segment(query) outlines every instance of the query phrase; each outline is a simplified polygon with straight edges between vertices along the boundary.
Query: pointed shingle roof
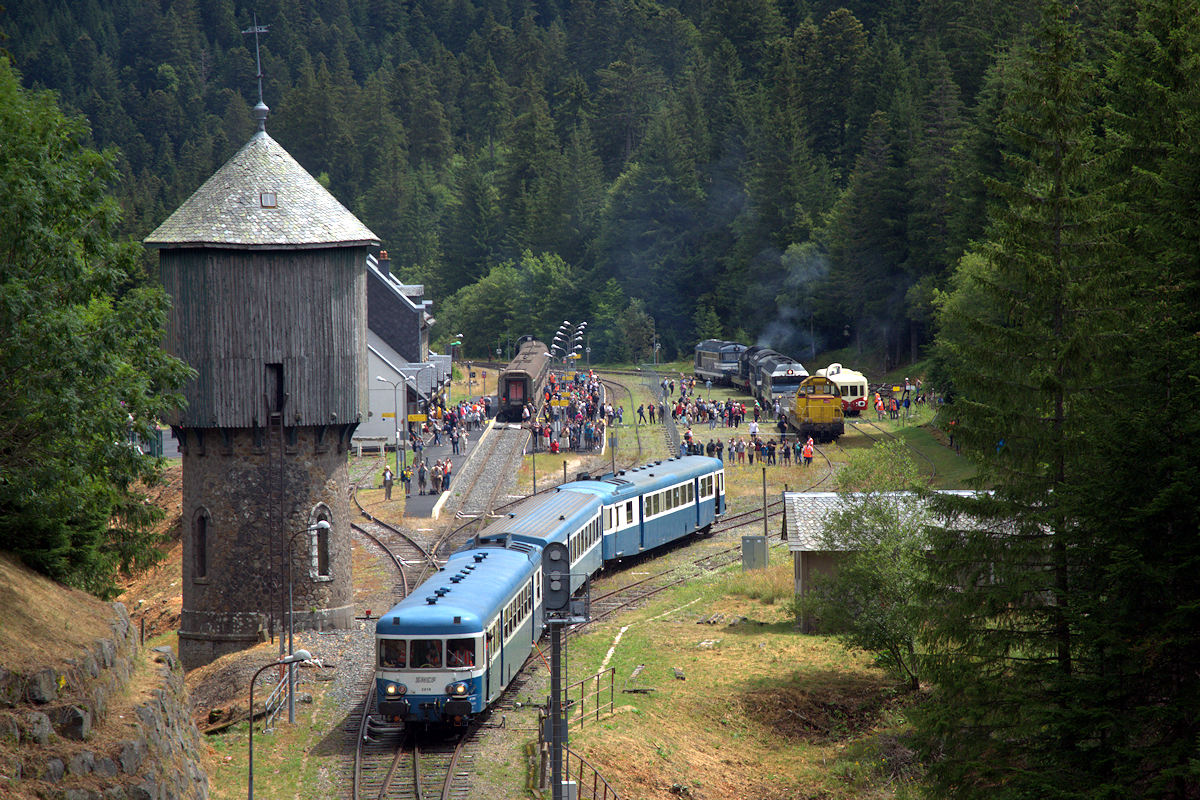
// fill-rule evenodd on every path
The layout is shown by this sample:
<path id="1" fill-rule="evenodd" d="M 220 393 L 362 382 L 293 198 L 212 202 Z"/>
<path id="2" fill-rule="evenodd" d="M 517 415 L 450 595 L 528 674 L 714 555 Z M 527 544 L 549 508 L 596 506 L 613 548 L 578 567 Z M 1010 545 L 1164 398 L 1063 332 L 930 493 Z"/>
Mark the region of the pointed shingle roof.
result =
<path id="1" fill-rule="evenodd" d="M 295 249 L 342 246 L 372 246 L 380 244 L 378 238 L 292 158 L 284 148 L 261 130 L 144 240 L 146 246 L 156 248 L 189 247 L 210 247 L 240 249 Z"/>

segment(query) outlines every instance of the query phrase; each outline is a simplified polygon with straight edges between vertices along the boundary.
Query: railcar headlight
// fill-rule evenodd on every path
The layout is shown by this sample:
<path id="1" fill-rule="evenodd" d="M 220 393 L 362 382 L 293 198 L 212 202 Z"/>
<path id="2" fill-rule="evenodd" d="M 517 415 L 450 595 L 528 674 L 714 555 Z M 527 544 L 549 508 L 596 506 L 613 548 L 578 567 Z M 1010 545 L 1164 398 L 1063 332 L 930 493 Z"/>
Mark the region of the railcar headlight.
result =
<path id="1" fill-rule="evenodd" d="M 386 685 L 385 692 L 389 696 L 403 696 L 407 690 L 406 686 L 403 684 L 390 683 Z"/>
<path id="2" fill-rule="evenodd" d="M 464 697 L 468 692 L 468 685 L 464 682 L 456 682 L 446 686 L 445 691 L 447 695 L 454 697 Z"/>

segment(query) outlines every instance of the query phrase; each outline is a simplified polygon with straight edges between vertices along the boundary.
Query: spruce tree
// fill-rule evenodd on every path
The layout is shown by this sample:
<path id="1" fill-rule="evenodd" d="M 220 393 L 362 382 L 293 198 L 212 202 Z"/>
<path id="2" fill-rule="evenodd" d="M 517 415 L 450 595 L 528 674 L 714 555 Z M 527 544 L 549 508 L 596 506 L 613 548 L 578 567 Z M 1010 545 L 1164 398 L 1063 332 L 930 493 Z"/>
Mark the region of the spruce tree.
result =
<path id="1" fill-rule="evenodd" d="M 1003 148 L 1016 180 L 990 183 L 996 200 L 984 243 L 961 262 L 954 293 L 943 308 L 941 345 L 959 394 L 947 411 L 956 423 L 956 437 L 995 492 L 979 497 L 935 497 L 944 524 L 934 530 L 928 630 L 932 657 L 926 673 L 936 682 L 937 694 L 918 716 L 918 728 L 931 760 L 928 776 L 930 796 L 970 798 L 1093 797 L 1095 732 L 1087 728 L 1090 674 L 1099 667 L 1092 642 L 1081 636 L 1081 619 L 1089 605 L 1085 568 L 1096 556 L 1098 532 L 1072 514 L 1079 486 L 1097 465 L 1088 456 L 1091 394 L 1112 378 L 1112 365 L 1100 359 L 1109 328 L 1111 262 L 1104 246 L 1101 196 L 1096 190 L 1096 80 L 1081 46 L 1076 11 L 1066 3 L 1049 0 L 1036 38 L 1015 58 L 1000 125 Z"/>
<path id="2" fill-rule="evenodd" d="M 1200 416 L 1196 394 L 1200 363 L 1200 231 L 1195 222 L 1200 214 L 1200 96 L 1194 74 L 1200 51 L 1200 22 L 1194 4 L 1168 0 L 1140 0 L 1117 4 L 1119 17 L 1105 28 L 1114 31 L 1106 118 L 1111 192 L 1117 238 L 1126 246 L 1116 258 L 1119 292 L 1113 306 L 1124 310 L 1122 324 L 1108 338 L 1120 379 L 1112 389 L 1099 394 L 1092 419 L 1097 468 L 1089 473 L 1076 502 L 1080 524 L 1101 532 L 1102 540 L 1088 574 L 1094 588 L 1079 621 L 1101 662 L 1093 674 L 1088 693 L 1103 700 L 1087 719 L 1098 743 L 1098 784 L 1113 797 L 1186 798 L 1200 796 L 1200 766 L 1195 759 L 1200 727 L 1200 539 L 1195 513 L 1200 506 Z"/>

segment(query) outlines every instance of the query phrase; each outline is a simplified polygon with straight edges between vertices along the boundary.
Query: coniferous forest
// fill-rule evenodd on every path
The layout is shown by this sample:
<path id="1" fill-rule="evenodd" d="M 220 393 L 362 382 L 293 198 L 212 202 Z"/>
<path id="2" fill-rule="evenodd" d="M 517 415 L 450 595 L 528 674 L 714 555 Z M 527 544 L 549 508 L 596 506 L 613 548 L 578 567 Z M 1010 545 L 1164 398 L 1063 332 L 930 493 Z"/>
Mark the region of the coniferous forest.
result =
<path id="1" fill-rule="evenodd" d="M 550 332 L 562 318 L 590 320 L 594 360 L 644 358 L 654 329 L 668 358 L 708 336 L 763 342 L 797 355 L 853 345 L 895 363 L 913 359 L 932 336 L 932 303 L 966 246 L 982 232 L 985 178 L 1000 169 L 992 120 L 1001 97 L 1000 56 L 1036 18 L 1033 2 L 722 0 L 699 2 L 337 0 L 333 2 L 194 0 L 56 2 L 11 2 L 0 26 L 25 85 L 54 89 L 66 109 L 87 115 L 96 146 L 119 148 L 121 179 L 114 189 L 125 211 L 125 234 L 140 240 L 254 133 L 249 110 L 257 100 L 253 14 L 269 31 L 260 40 L 269 133 L 379 236 L 404 280 L 424 284 L 442 322 L 435 336 L 470 330 L 465 353 L 479 357 L 523 334 Z"/>
<path id="2" fill-rule="evenodd" d="M 0 547 L 23 549 L 46 572 L 103 593 L 117 566 L 136 566 L 147 557 L 145 507 L 133 486 L 150 469 L 113 442 L 130 422 L 145 427 L 174 403 L 188 370 L 156 349 L 166 305 L 136 244 L 251 136 L 256 89 L 252 13 L 270 30 L 261 40 L 268 132 L 380 236 L 405 281 L 425 283 L 444 338 L 467 331 L 466 355 L 479 357 L 529 331 L 546 335 L 564 318 L 589 320 L 593 360 L 643 359 L 655 334 L 670 357 L 707 336 L 762 341 L 795 354 L 853 348 L 893 365 L 927 357 L 957 441 L 988 493 L 938 496 L 922 553 L 914 657 L 925 693 L 910 716 L 928 798 L 1200 798 L 1200 80 L 1200 10 L 1194 0 L 907 0 L 835 3 L 795 0 L 329 0 L 265 0 L 255 7 L 232 0 L 13 2 L 0 19 L 0 254 Z M 75 462 L 41 457 L 69 446 Z"/>

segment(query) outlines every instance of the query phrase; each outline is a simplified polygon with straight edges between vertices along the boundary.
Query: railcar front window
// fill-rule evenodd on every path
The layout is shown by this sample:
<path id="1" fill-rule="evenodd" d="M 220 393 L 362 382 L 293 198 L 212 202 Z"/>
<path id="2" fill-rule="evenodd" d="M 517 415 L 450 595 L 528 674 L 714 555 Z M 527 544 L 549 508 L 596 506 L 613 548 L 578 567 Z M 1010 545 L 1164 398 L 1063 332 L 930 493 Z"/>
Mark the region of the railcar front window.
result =
<path id="1" fill-rule="evenodd" d="M 430 669 L 441 668 L 443 663 L 441 640 L 424 640 L 416 639 L 412 641 L 411 654 L 411 660 L 413 667 Z"/>
<path id="2" fill-rule="evenodd" d="M 403 669 L 406 665 L 406 641 L 397 639 L 384 639 L 380 641 L 379 658 L 379 666 L 385 668 Z"/>
<path id="3" fill-rule="evenodd" d="M 780 392 L 794 393 L 799 386 L 802 378 L 772 378 L 772 391 L 777 393 Z"/>
<path id="4" fill-rule="evenodd" d="M 468 668 L 476 665 L 476 639 L 466 639 L 452 639 L 447 642 L 448 665 L 452 668 Z"/>

